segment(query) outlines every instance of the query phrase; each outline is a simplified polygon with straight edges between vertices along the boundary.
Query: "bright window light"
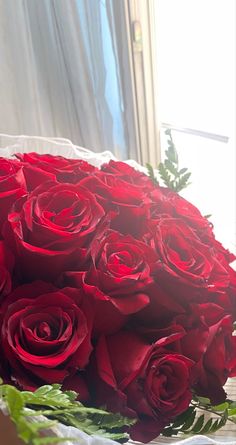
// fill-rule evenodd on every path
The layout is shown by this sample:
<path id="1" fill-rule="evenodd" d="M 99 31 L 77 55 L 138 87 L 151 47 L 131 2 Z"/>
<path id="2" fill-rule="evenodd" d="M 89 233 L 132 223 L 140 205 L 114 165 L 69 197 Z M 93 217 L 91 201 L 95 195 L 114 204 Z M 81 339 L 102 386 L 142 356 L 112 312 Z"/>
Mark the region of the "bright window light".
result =
<path id="1" fill-rule="evenodd" d="M 235 112 L 235 90 L 236 78 L 235 61 L 236 47 L 235 40 L 236 18 L 236 0 L 156 0 L 156 9 L 157 37 L 157 61 L 158 101 L 159 105 L 161 122 L 171 124 L 177 130 L 181 128 L 190 129 L 190 134 L 173 130 L 173 137 L 177 147 L 181 161 L 181 165 L 189 167 L 192 172 L 192 184 L 186 191 L 185 196 L 199 207 L 205 215 L 211 212 L 216 235 L 227 247 L 236 250 L 236 188 L 235 127 L 236 123 Z M 165 137 L 162 135 L 162 150 L 165 150 Z M 199 137 L 200 132 L 206 137 Z"/>

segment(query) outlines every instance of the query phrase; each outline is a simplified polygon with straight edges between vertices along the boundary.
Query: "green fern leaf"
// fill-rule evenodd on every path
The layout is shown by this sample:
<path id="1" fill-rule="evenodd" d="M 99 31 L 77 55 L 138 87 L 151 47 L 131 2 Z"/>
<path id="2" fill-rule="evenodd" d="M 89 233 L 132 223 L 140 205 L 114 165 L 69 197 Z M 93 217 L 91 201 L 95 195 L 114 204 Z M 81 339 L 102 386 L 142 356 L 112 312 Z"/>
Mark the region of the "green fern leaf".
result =
<path id="1" fill-rule="evenodd" d="M 199 433 L 199 430 L 200 432 L 204 424 L 204 415 L 200 415 L 199 417 L 192 428 L 192 430 L 191 431 L 195 433 Z"/>
<path id="2" fill-rule="evenodd" d="M 193 413 L 189 415 L 189 416 L 183 425 L 181 429 L 181 431 L 185 432 L 189 430 L 192 426 L 194 422 L 196 416 L 196 412 L 194 411 Z"/>
<path id="3" fill-rule="evenodd" d="M 153 167 L 150 165 L 152 164 L 146 163 L 146 167 L 148 171 L 148 175 L 153 182 L 154 184 L 158 184 L 158 183 Z"/>
<path id="4" fill-rule="evenodd" d="M 211 427 L 213 423 L 213 419 L 211 418 L 210 418 L 203 427 L 200 432 L 200 434 L 206 434 L 210 432 L 211 431 Z"/>
<path id="5" fill-rule="evenodd" d="M 15 388 L 9 385 L 8 384 L 5 397 L 5 401 L 6 401 L 11 418 L 15 421 L 20 417 L 23 409 L 25 405 L 24 400 L 20 392 Z"/>
<path id="6" fill-rule="evenodd" d="M 164 162 L 164 165 L 167 170 L 169 170 L 169 171 L 174 177 L 178 177 L 179 175 L 178 169 L 176 168 L 172 162 L 168 159 L 167 158 Z"/>

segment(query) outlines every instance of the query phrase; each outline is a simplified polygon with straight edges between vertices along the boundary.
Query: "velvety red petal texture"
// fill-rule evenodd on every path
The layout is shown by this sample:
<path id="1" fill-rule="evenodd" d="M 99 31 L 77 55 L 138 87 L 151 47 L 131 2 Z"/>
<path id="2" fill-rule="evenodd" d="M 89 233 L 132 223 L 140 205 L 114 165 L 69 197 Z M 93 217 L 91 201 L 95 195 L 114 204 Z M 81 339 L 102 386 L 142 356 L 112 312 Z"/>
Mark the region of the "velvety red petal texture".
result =
<path id="1" fill-rule="evenodd" d="M 60 156 L 54 156 L 46 154 L 42 155 L 43 154 L 33 153 L 19 153 L 16 155 L 21 161 L 24 166 L 24 172 L 26 169 L 26 173 L 27 183 L 32 188 L 32 184 L 36 180 L 30 176 L 29 170 L 33 171 L 35 169 L 42 172 L 41 174 L 46 174 L 48 178 L 54 177 L 60 182 L 73 183 L 77 183 L 83 178 L 97 171 L 96 168 L 85 161 L 78 159 L 68 159 L 64 157 Z"/>
<path id="2" fill-rule="evenodd" d="M 125 182 L 132 184 L 146 191 L 153 191 L 153 183 L 148 176 L 141 172 L 136 170 L 129 165 L 123 162 L 115 161 L 111 160 L 108 164 L 103 164 L 101 168 L 103 172 L 109 173 L 121 179 Z"/>
<path id="3" fill-rule="evenodd" d="M 91 193 L 81 187 L 71 184 L 60 184 L 53 182 L 48 182 L 37 188 L 26 198 L 17 201 L 8 216 L 8 224 L 5 229 L 5 236 L 11 239 L 12 248 L 16 256 L 20 274 L 22 274 L 24 279 L 43 279 L 52 281 L 64 271 L 83 266 L 86 259 L 86 249 L 94 235 L 97 226 L 103 217 L 104 212 Z"/>
<path id="4" fill-rule="evenodd" d="M 47 283 L 38 281 L 31 284 L 21 286 L 15 289 L 3 302 L 0 313 L 1 319 L 0 346 L 5 359 L 6 374 L 10 373 L 9 378 L 16 382 L 25 389 L 34 388 L 43 383 L 63 382 L 66 377 L 73 376 L 78 369 L 84 369 L 88 362 L 92 347 L 90 338 L 93 319 L 93 312 L 92 305 L 84 296 L 83 291 L 67 288 L 59 290 Z"/>
<path id="5" fill-rule="evenodd" d="M 165 217 L 159 219 L 158 224 L 152 225 L 151 230 L 152 235 L 149 242 L 158 255 L 159 259 L 156 265 L 156 281 L 162 285 L 168 292 L 176 297 L 179 302 L 184 303 L 191 301 L 197 301 L 201 296 L 207 300 L 210 293 L 214 292 L 222 292 L 229 287 L 230 277 L 228 267 L 220 262 L 213 249 L 211 250 L 207 245 L 202 243 L 192 229 L 183 221 Z"/>
<path id="6" fill-rule="evenodd" d="M 4 297 L 10 293 L 12 286 L 12 274 L 14 267 L 14 257 L 11 252 L 8 248 L 6 243 L 2 241 L 0 241 L 0 302 Z"/>
<path id="7" fill-rule="evenodd" d="M 106 334 L 116 331 L 121 327 L 119 320 L 125 322 L 128 316 L 136 313 L 148 305 L 150 300 L 148 294 L 150 286 L 153 282 L 152 273 L 157 257 L 153 249 L 143 243 L 128 235 L 126 236 L 113 231 L 109 230 L 99 236 L 92 242 L 89 250 L 91 258 L 91 264 L 89 270 L 83 274 L 79 272 L 69 272 L 65 274 L 66 281 L 69 285 L 74 286 L 83 284 L 86 293 L 90 294 L 95 301 L 96 312 L 94 323 L 94 331 L 97 335 L 101 333 Z M 102 312 L 104 309 L 104 317 L 102 318 Z M 101 324 L 100 320 L 104 322 Z"/>
<path id="8" fill-rule="evenodd" d="M 16 200 L 27 193 L 26 185 L 25 180 L 23 173 L 21 164 L 14 161 L 3 158 L 0 158 L 0 210 L 1 208 L 0 217 L 0 239 L 1 237 L 1 232 L 3 224 L 7 218 L 8 213 Z"/>
<path id="9" fill-rule="evenodd" d="M 125 182 L 115 175 L 102 172 L 98 172 L 91 177 L 88 177 L 81 181 L 81 184 L 95 194 L 97 200 L 103 207 L 106 212 L 112 211 L 116 212 L 111 222 L 111 228 L 125 234 L 131 234 L 138 239 L 145 230 L 146 222 L 149 215 L 150 199 L 145 191 L 135 184 Z"/>
<path id="10" fill-rule="evenodd" d="M 161 337 L 153 344 L 147 343 L 142 336 L 131 332 L 122 331 L 115 335 L 100 338 L 96 350 L 96 360 L 91 364 L 92 369 L 90 376 L 94 376 L 96 400 L 100 403 L 106 403 L 109 408 L 114 410 L 118 407 L 124 415 L 130 410 L 134 411 L 138 417 L 138 423 L 131 430 L 131 436 L 133 440 L 140 440 L 147 442 L 156 437 L 164 426 L 176 416 L 187 409 L 191 399 L 191 372 L 194 362 L 186 357 L 168 349 L 169 345 L 173 344 L 185 334 L 177 331 L 171 336 Z M 154 420 L 157 425 L 154 427 Z"/>

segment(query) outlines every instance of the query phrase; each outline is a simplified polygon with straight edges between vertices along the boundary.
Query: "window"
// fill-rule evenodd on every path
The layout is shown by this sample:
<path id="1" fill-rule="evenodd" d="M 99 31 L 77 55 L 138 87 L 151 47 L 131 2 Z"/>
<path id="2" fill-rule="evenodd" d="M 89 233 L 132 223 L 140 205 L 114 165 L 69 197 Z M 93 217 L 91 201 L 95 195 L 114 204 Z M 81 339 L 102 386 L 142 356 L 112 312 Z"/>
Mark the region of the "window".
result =
<path id="1" fill-rule="evenodd" d="M 192 171 L 192 185 L 182 194 L 199 207 L 203 214 L 212 214 L 211 220 L 215 227 L 216 236 L 228 247 L 232 250 L 236 250 L 236 186 L 235 182 L 236 170 L 235 147 L 235 85 L 236 81 L 235 58 L 236 51 L 235 40 L 236 17 L 234 0 L 155 0 L 154 5 L 156 28 L 156 49 L 157 69 L 155 74 L 158 87 L 158 102 L 161 131 L 161 151 L 165 150 L 165 142 L 164 129 L 168 127 L 172 128 L 172 135 L 180 157 L 181 165 L 186 166 Z"/>

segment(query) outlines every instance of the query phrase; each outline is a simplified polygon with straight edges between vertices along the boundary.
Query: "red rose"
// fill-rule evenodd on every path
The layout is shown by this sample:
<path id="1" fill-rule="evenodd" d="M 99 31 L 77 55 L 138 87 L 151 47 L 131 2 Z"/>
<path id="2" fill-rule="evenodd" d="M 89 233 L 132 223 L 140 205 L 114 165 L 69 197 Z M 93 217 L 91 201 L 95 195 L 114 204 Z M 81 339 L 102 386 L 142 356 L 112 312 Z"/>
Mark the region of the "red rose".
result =
<path id="1" fill-rule="evenodd" d="M 154 190 L 155 186 L 149 177 L 145 174 L 135 169 L 131 166 L 126 163 L 118 161 L 111 160 L 106 164 L 101 165 L 101 171 L 112 174 L 127 183 L 132 184 L 141 188 L 144 190 L 149 191 Z"/>
<path id="2" fill-rule="evenodd" d="M 228 377 L 236 375 L 236 338 L 233 334 L 233 318 L 221 307 L 214 303 L 206 303 L 202 304 L 191 304 L 188 312 L 176 316 L 169 325 L 169 329 L 175 330 L 181 326 L 186 334 L 178 341 L 172 344 L 171 348 L 175 351 L 193 360 L 195 364 L 192 369 L 193 382 L 193 386 L 197 394 L 206 397 L 210 398 L 213 404 L 217 404 L 223 402 L 226 395 L 223 387 Z M 164 337 L 165 329 L 138 326 L 137 329 L 148 342 L 152 343 L 159 339 L 161 334 Z"/>
<path id="3" fill-rule="evenodd" d="M 177 332 L 167 337 L 161 338 L 155 343 L 151 345 L 146 342 L 137 334 L 130 332 L 121 332 L 107 338 L 101 337 L 98 343 L 96 351 L 96 364 L 91 373 L 91 379 L 94 371 L 94 380 L 97 384 L 95 390 L 96 404 L 106 403 L 108 409 L 121 411 L 124 415 L 136 414 L 139 420 L 131 429 L 131 439 L 146 442 L 155 438 L 169 422 L 179 414 L 188 408 L 192 395 L 190 390 L 192 361 L 180 354 L 168 350 L 168 345 L 184 335 L 183 332 Z"/>
<path id="4" fill-rule="evenodd" d="M 13 204 L 18 198 L 26 194 L 26 187 L 25 180 L 20 163 L 8 159 L 0 158 L 0 206 L 1 210 L 0 215 L 0 231 L 1 233 L 2 226 L 6 219 L 7 215 Z"/>
<path id="5" fill-rule="evenodd" d="M 156 278 L 158 283 L 168 289 L 182 303 L 196 299 L 200 299 L 200 301 L 205 301 L 209 292 L 215 292 L 224 290 L 228 287 L 230 280 L 229 274 L 226 269 L 219 261 L 213 250 L 201 242 L 193 230 L 182 220 L 162 217 L 153 226 L 152 239 L 149 241 L 151 246 L 155 249 L 159 259 L 156 266 Z"/>
<path id="6" fill-rule="evenodd" d="M 156 254 L 149 246 L 135 239 L 129 235 L 125 236 L 113 231 L 109 231 L 99 237 L 98 233 L 96 238 L 92 243 L 90 249 L 91 261 L 91 267 L 82 278 L 85 291 L 91 294 L 95 300 L 96 312 L 94 326 L 96 332 L 108 333 L 116 331 L 124 320 L 126 316 L 135 313 L 144 307 L 149 303 L 149 298 L 147 292 L 148 287 L 153 282 L 152 275 L 152 269 L 156 260 Z M 81 278 L 81 273 L 69 272 L 66 275 L 69 285 L 74 286 L 79 285 Z M 119 322 L 118 327 L 115 319 Z"/>
<path id="7" fill-rule="evenodd" d="M 77 265 L 81 266 L 87 254 L 87 248 L 94 234 L 98 224 L 104 215 L 104 211 L 89 191 L 76 185 L 70 184 L 58 184 L 53 182 L 46 183 L 34 190 L 28 197 L 17 202 L 8 217 L 9 224 L 5 231 L 5 238 L 10 241 L 13 236 L 14 240 L 13 248 L 17 257 L 17 267 L 28 281 L 37 278 L 53 281 L 63 270 L 73 270 Z"/>
<path id="8" fill-rule="evenodd" d="M 154 282 L 148 289 L 147 293 L 149 297 L 149 304 L 141 310 L 132 316 L 132 324 L 133 328 L 138 329 L 144 326 L 153 327 L 160 326 L 169 326 L 173 318 L 177 315 L 185 312 L 184 306 L 177 302 L 174 294 L 171 295 L 156 282 Z"/>
<path id="9" fill-rule="evenodd" d="M 85 178 L 81 182 L 81 184 L 93 193 L 106 212 L 113 211 L 113 218 L 111 222 L 111 228 L 125 234 L 130 234 L 138 238 L 144 232 L 149 210 L 150 200 L 146 192 L 141 188 L 136 185 L 126 182 L 115 175 L 106 173 L 100 171 L 93 176 Z"/>
<path id="10" fill-rule="evenodd" d="M 13 269 L 14 263 L 14 259 L 12 254 L 11 253 L 7 248 L 4 242 L 0 240 L 0 301 L 7 295 L 10 293 L 12 284 L 11 280 L 11 276 Z"/>
<path id="11" fill-rule="evenodd" d="M 84 372 L 79 373 L 78 371 L 75 375 L 67 377 L 64 381 L 62 386 L 62 390 L 65 391 L 69 390 L 71 391 L 75 391 L 78 395 L 78 399 L 82 402 L 88 402 L 90 398 L 90 394 L 89 391 L 90 385 L 88 386 L 85 381 L 84 374 Z"/>
<path id="12" fill-rule="evenodd" d="M 233 334 L 233 320 L 231 315 L 224 314 L 221 318 L 214 322 L 212 320 L 209 326 L 209 332 L 204 353 L 197 367 L 196 373 L 198 378 L 195 387 L 197 394 L 209 398 L 214 405 L 222 402 L 226 399 L 226 394 L 223 387 L 229 377 L 236 377 L 236 338 Z M 187 340 L 188 335 L 186 337 Z"/>
<path id="13" fill-rule="evenodd" d="M 229 269 L 230 277 L 230 283 L 228 291 L 229 296 L 232 303 L 232 314 L 234 318 L 235 321 L 236 317 L 236 271 L 232 268 Z"/>
<path id="14" fill-rule="evenodd" d="M 26 164 L 28 173 L 29 174 L 30 167 L 32 172 L 34 167 L 51 175 L 55 176 L 58 182 L 75 183 L 79 182 L 83 178 L 98 170 L 98 169 L 85 161 L 80 159 L 68 159 L 64 157 L 60 156 L 54 156 L 47 154 L 40 154 L 32 152 L 33 153 L 25 153 L 23 154 L 19 153 L 16 155 L 22 162 Z M 32 175 L 32 182 L 34 179 Z"/>
<path id="15" fill-rule="evenodd" d="M 53 181 L 53 182 L 57 183 L 55 175 L 39 168 L 34 166 L 31 166 L 30 164 L 26 164 L 22 166 L 23 173 L 25 178 L 27 190 L 29 192 L 31 192 L 36 188 L 42 184 L 49 181 Z"/>
<path id="16" fill-rule="evenodd" d="M 212 249 L 214 248 L 215 252 L 222 256 L 229 262 L 235 261 L 236 257 L 223 247 L 215 238 L 213 231 L 213 226 L 200 212 L 195 206 L 179 195 L 179 194 L 168 188 L 162 187 L 157 187 L 151 192 L 150 196 L 152 200 L 151 211 L 151 218 L 155 219 L 160 217 L 160 214 L 166 214 L 171 217 L 180 219 L 186 223 L 196 234 L 199 239 L 205 244 L 206 244 Z"/>
<path id="17" fill-rule="evenodd" d="M 236 314 L 236 270 L 229 265 L 230 259 L 219 249 L 216 254 L 218 260 L 228 273 L 229 279 L 227 288 L 223 291 L 214 293 L 209 297 L 211 302 L 212 301 L 223 307 L 227 312 L 232 314 L 235 320 Z M 213 247 L 214 251 L 215 253 L 215 247 Z M 228 252 L 229 256 L 231 254 Z"/>
<path id="18" fill-rule="evenodd" d="M 90 336 L 93 313 L 88 301 L 83 295 L 82 291 L 67 288 L 59 290 L 50 284 L 38 281 L 17 288 L 5 299 L 0 309 L 1 317 L 0 345 L 4 359 L 5 379 L 16 382 L 20 386 L 26 389 L 31 389 L 46 383 L 63 382 L 66 377 L 74 375 L 77 370 L 82 369 L 87 365 L 92 348 L 90 341 Z"/>
<path id="19" fill-rule="evenodd" d="M 203 304 L 192 304 L 189 309 L 190 309 L 187 313 L 176 316 L 172 322 L 175 327 L 175 324 L 183 326 L 186 334 L 180 341 L 178 352 L 182 353 L 196 362 L 196 363 L 200 361 L 207 350 L 210 332 L 210 327 L 220 320 L 225 314 L 224 310 L 219 306 L 213 303 L 205 303 Z"/>
<path id="20" fill-rule="evenodd" d="M 186 222 L 191 228 L 197 232 L 198 236 L 202 235 L 203 237 L 207 235 L 212 233 L 212 225 L 206 218 L 202 216 L 199 210 L 192 204 L 171 189 L 163 187 L 157 187 L 152 193 L 152 200 L 154 205 L 155 203 L 157 208 L 161 208 L 161 213 L 168 213 L 171 217 L 175 218 L 179 218 Z"/>

